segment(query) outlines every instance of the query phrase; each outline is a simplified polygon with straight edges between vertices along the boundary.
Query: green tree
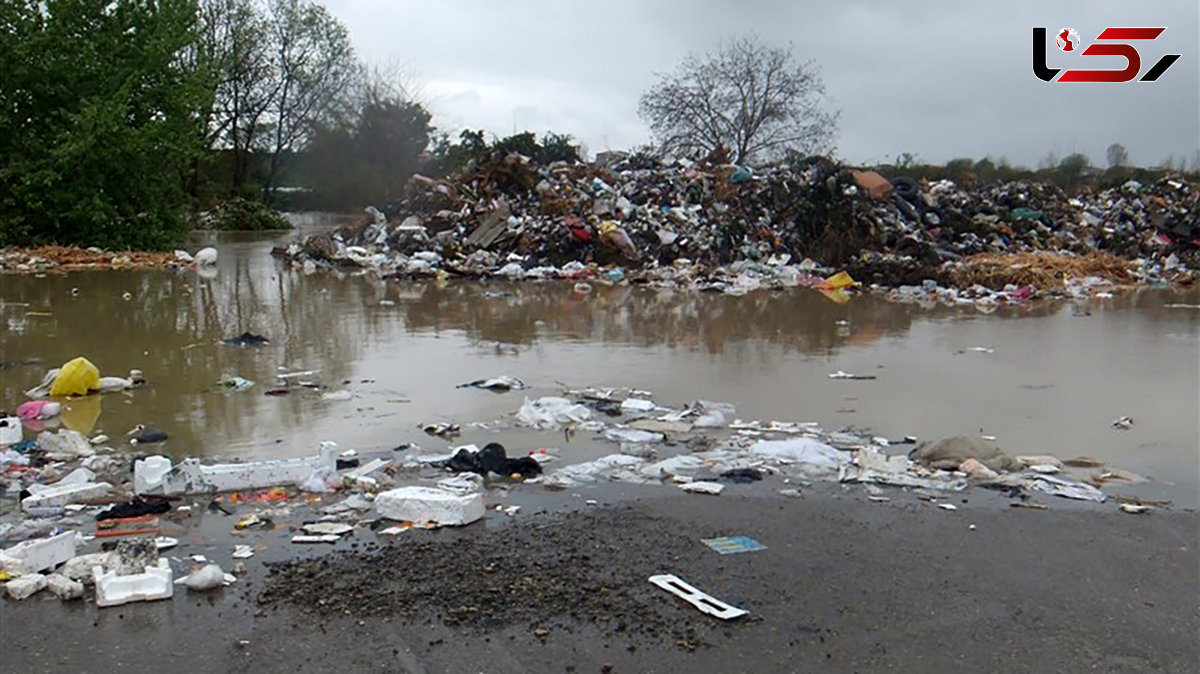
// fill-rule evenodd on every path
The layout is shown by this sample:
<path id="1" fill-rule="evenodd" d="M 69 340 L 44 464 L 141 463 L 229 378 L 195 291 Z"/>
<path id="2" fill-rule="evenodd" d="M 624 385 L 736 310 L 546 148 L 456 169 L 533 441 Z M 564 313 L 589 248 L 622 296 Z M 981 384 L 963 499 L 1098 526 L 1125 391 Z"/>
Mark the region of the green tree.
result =
<path id="1" fill-rule="evenodd" d="M 325 208 L 361 207 L 367 204 L 382 205 L 399 197 L 404 185 L 420 165 L 421 156 L 428 146 L 432 132 L 430 113 L 419 103 L 411 101 L 377 86 L 369 86 L 353 123 L 319 128 L 303 160 L 302 175 L 306 176 L 315 192 L 315 202 Z"/>
<path id="2" fill-rule="evenodd" d="M 7 0 L 0 4 L 0 137 L 0 244 L 70 243 L 111 247 L 161 248 L 177 242 L 186 231 L 184 182 L 194 158 L 201 149 L 202 121 L 198 114 L 206 95 L 203 79 L 187 64 L 195 38 L 197 9 L 195 0 Z"/>

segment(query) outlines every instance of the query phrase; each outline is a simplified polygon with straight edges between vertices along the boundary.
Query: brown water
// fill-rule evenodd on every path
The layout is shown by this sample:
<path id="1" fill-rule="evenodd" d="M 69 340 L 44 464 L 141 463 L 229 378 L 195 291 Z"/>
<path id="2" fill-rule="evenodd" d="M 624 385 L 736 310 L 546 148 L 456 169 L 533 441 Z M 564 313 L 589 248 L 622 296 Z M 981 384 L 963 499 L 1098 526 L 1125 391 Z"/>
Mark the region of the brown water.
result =
<path id="1" fill-rule="evenodd" d="M 437 452 L 449 444 L 421 433 L 419 423 L 444 420 L 464 423 L 505 418 L 523 399 L 559 393 L 559 384 L 629 386 L 652 390 L 658 403 L 679 405 L 698 398 L 733 402 L 742 418 L 817 421 L 829 430 L 852 425 L 891 438 L 991 434 L 1009 454 L 1089 455 L 1154 478 L 1151 484 L 1117 491 L 1164 495 L 1194 508 L 1200 501 L 1200 311 L 1164 305 L 1200 303 L 1200 292 L 1145 292 L 1079 304 L 1046 304 L 984 315 L 973 308 L 920 308 L 863 296 L 841 306 L 812 291 L 757 292 L 741 297 L 599 285 L 591 295 L 575 294 L 570 283 L 382 282 L 370 276 L 293 272 L 267 255 L 279 238 L 224 234 L 204 241 L 217 244 L 222 259 L 213 277 L 157 272 L 88 272 L 38 277 L 0 275 L 0 408 L 12 410 L 46 370 L 82 353 L 111 376 L 142 368 L 150 387 L 73 402 L 65 421 L 80 431 L 121 436 L 138 422 L 170 433 L 165 449 L 174 455 L 269 457 L 309 455 L 324 438 L 367 451 L 412 442 Z M 572 460 L 616 451 L 612 445 L 586 436 L 506 432 L 501 440 L 512 449 L 554 445 Z M 310 391 L 266 398 L 278 368 L 319 371 L 328 390 L 346 389 L 355 397 L 331 402 Z M 523 378 L 533 389 L 499 395 L 455 385 L 502 373 Z M 272 338 L 268 348 L 238 348 L 217 343 L 246 329 Z M 259 382 L 246 392 L 226 394 L 215 385 L 224 373 Z M 468 428 L 454 444 L 492 440 L 495 432 Z M 877 376 L 871 381 L 833 381 L 825 375 L 838 370 Z M 1114 431 L 1109 422 L 1125 414 L 1136 419 L 1131 431 Z M 967 350 L 977 345 L 993 348 L 992 354 Z"/>

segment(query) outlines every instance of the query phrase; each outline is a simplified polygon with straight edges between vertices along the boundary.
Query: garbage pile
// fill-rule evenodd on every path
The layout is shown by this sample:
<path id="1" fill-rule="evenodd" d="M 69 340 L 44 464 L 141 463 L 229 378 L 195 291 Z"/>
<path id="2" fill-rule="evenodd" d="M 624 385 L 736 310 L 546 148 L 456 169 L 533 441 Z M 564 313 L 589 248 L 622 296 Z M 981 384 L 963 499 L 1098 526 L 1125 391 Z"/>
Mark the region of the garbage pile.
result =
<path id="1" fill-rule="evenodd" d="M 216 249 L 211 247 L 200 248 L 194 255 L 184 250 L 177 250 L 172 253 L 143 251 L 109 251 L 96 247 L 85 248 L 49 245 L 31 249 L 9 248 L 0 250 L 0 272 L 37 273 L 49 271 L 74 271 L 112 269 L 161 269 L 180 271 L 186 268 L 211 271 L 218 258 Z"/>
<path id="2" fill-rule="evenodd" d="M 931 183 L 899 177 L 889 181 L 874 171 L 855 171 L 819 157 L 757 173 L 710 158 L 699 162 L 628 157 L 610 166 L 588 164 L 537 166 L 518 154 L 474 164 L 446 181 L 414 175 L 405 198 L 369 212 L 362 222 L 308 237 L 275 252 L 310 270 L 327 267 L 374 269 L 393 278 L 451 277 L 559 278 L 656 283 L 738 293 L 764 286 L 812 284 L 812 279 L 842 269 L 861 281 L 892 288 L 929 282 L 957 288 L 978 287 L 975 294 L 1028 287 L 1030 295 L 1060 289 L 1064 275 L 1052 268 L 1047 277 L 972 273 L 977 255 L 993 265 L 1026 267 L 1030 258 L 999 259 L 995 256 L 1038 254 L 1032 261 L 1040 264 L 1103 254 L 1106 264 L 1095 267 L 1104 279 L 1118 284 L 1191 282 L 1200 266 L 1200 186 L 1168 177 L 1148 186 L 1131 181 L 1119 188 L 1071 197 L 1054 185 L 1022 181 L 966 189 L 947 180 Z"/>

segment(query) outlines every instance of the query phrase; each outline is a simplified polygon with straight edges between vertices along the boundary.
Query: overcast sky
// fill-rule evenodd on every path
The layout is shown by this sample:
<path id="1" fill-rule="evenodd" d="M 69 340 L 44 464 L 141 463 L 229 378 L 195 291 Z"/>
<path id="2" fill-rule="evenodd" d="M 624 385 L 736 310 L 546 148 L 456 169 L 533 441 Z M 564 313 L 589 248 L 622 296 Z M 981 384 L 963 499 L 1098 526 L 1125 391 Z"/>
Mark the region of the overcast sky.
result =
<path id="1" fill-rule="evenodd" d="M 873 163 L 907 151 L 937 163 L 959 156 L 1005 158 L 1017 164 L 1035 165 L 1051 151 L 1060 156 L 1080 150 L 1102 165 L 1106 146 L 1115 141 L 1126 145 L 1132 163 L 1154 165 L 1171 155 L 1192 159 L 1200 147 L 1200 8 L 1198 0 L 954 1 L 826 0 L 814 2 L 761 1 L 591 0 L 326 0 L 327 7 L 347 25 L 359 54 L 371 64 L 400 64 L 416 77 L 441 129 L 482 128 L 501 135 L 523 130 L 567 132 L 582 140 L 590 152 L 631 147 L 649 140 L 648 130 L 637 115 L 638 95 L 654 82 L 654 73 L 670 70 L 687 52 L 711 50 L 723 37 L 754 31 L 768 42 L 793 45 L 797 57 L 819 63 L 832 108 L 842 111 L 837 154 L 853 162 Z M 1156 83 L 1094 84 L 1043 83 L 1031 73 L 1031 27 L 1046 26 L 1051 36 L 1066 26 L 1077 30 L 1085 47 L 1107 26 L 1164 26 L 1168 29 L 1154 42 L 1139 42 L 1143 74 L 1165 52 L 1183 55 Z M 1124 59 L 1063 53 L 1050 43 L 1047 52 L 1050 67 L 1121 69 Z"/>

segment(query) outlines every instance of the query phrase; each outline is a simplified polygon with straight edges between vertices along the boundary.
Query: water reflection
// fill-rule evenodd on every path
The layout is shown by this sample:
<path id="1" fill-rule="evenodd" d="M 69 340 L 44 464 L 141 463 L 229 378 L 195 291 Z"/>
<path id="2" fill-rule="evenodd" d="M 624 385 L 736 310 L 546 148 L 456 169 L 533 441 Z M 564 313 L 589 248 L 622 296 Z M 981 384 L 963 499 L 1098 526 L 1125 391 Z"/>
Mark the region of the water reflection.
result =
<path id="1" fill-rule="evenodd" d="M 1195 460 L 1198 432 L 1195 426 L 1200 311 L 1165 308 L 1168 303 L 1197 304 L 1200 293 L 1141 292 L 1099 302 L 1004 307 L 986 316 L 972 307 L 923 307 L 885 302 L 869 294 L 842 305 L 809 290 L 759 291 L 740 297 L 639 287 L 604 287 L 580 295 L 569 283 L 445 282 L 384 282 L 373 274 L 301 273 L 269 257 L 268 250 L 279 241 L 271 235 L 208 236 L 221 252 L 215 277 L 155 272 L 100 272 L 0 277 L 0 408 L 14 409 L 46 370 L 82 353 L 108 375 L 142 369 L 151 385 L 142 390 L 75 400 L 60 421 L 68 427 L 120 437 L 136 423 L 154 424 L 172 435 L 165 449 L 174 454 L 296 455 L 310 453 L 318 440 L 333 437 L 349 445 L 391 446 L 422 437 L 409 435 L 419 422 L 437 419 L 464 421 L 494 418 L 514 410 L 521 399 L 455 390 L 454 383 L 507 372 L 541 383 L 546 394 L 554 382 L 644 385 L 679 403 L 699 396 L 735 401 L 746 415 L 878 426 L 892 432 L 940 435 L 995 427 L 1029 453 L 1066 451 L 1044 440 L 1067 437 L 1086 444 L 1072 453 L 1138 453 L 1168 467 Z M 320 369 L 324 384 L 353 392 L 352 401 L 323 402 L 318 395 L 262 396 L 279 369 Z M 856 386 L 825 379 L 833 369 L 885 368 L 880 380 Z M 1133 413 L 1149 437 L 1113 434 L 1104 417 Z M 268 348 L 220 346 L 220 340 L 247 330 L 271 338 Z M 260 386 L 245 393 L 222 393 L 215 383 L 225 373 L 254 379 Z M 977 344 L 1000 347 L 991 357 L 954 356 L 956 351 Z"/>

